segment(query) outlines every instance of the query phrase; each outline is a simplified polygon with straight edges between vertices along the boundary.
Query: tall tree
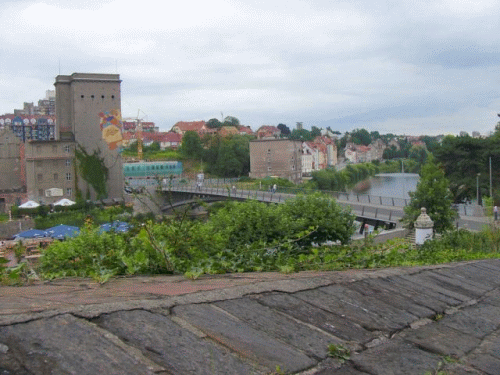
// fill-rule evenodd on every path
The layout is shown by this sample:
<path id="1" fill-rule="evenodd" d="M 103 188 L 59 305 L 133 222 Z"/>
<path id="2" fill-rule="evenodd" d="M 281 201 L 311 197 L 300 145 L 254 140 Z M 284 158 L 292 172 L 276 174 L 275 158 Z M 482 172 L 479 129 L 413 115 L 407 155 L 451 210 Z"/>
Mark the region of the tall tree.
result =
<path id="1" fill-rule="evenodd" d="M 368 145 L 371 143 L 371 139 L 370 134 L 366 129 L 356 129 L 351 132 L 351 141 L 356 144 L 363 145 Z"/>
<path id="2" fill-rule="evenodd" d="M 226 126 L 239 126 L 240 124 L 240 120 L 233 116 L 228 116 L 224 118 L 224 122 L 223 125 Z"/>
<path id="3" fill-rule="evenodd" d="M 278 124 L 277 128 L 281 131 L 281 135 L 285 137 L 289 136 L 291 133 L 290 129 L 289 128 L 286 124 L 281 123 L 279 124 Z"/>
<path id="4" fill-rule="evenodd" d="M 208 128 L 215 129 L 222 127 L 223 125 L 218 119 L 214 118 L 213 118 L 209 120 L 208 121 L 206 124 Z"/>
<path id="5" fill-rule="evenodd" d="M 202 157 L 203 152 L 203 148 L 200 137 L 197 132 L 191 131 L 187 131 L 183 136 L 181 145 L 180 150 L 181 155 L 187 158 L 191 158 L 198 159 Z"/>
<path id="6" fill-rule="evenodd" d="M 311 131 L 311 136 L 313 139 L 319 136 L 321 136 L 321 129 L 315 126 L 312 126 Z"/>
<path id="7" fill-rule="evenodd" d="M 305 129 L 294 129 L 291 133 L 289 138 L 293 140 L 308 141 L 312 141 L 314 138 L 309 130 Z"/>
<path id="8" fill-rule="evenodd" d="M 457 217 L 456 211 L 452 208 L 453 196 L 449 187 L 449 182 L 446 178 L 442 169 L 437 166 L 432 155 L 429 155 L 426 164 L 421 168 L 420 179 L 415 192 L 410 192 L 411 201 L 409 205 L 404 208 L 405 213 L 402 221 L 412 228 L 421 211 L 422 206 L 426 208 L 428 214 L 433 221 L 435 231 L 439 233 L 453 228 L 454 221 Z"/>

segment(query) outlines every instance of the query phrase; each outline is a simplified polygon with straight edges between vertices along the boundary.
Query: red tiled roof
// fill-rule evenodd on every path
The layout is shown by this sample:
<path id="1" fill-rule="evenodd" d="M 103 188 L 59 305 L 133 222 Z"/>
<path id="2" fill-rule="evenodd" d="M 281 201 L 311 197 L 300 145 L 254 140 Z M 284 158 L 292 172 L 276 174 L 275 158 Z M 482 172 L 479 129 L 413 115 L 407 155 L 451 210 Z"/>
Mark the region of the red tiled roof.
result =
<path id="1" fill-rule="evenodd" d="M 276 127 L 275 126 L 263 125 L 256 131 L 259 132 L 270 132 L 274 133 L 279 132 L 281 131 Z"/>
<path id="2" fill-rule="evenodd" d="M 371 147 L 370 146 L 358 145 L 356 147 L 356 151 L 361 152 L 367 152 L 371 150 Z"/>
<path id="3" fill-rule="evenodd" d="M 174 126 L 174 127 L 178 127 L 181 131 L 185 132 L 188 131 L 199 131 L 203 129 L 206 125 L 205 121 L 196 121 L 190 122 L 178 121 Z"/>
<path id="4" fill-rule="evenodd" d="M 131 133 L 132 132 L 125 131 L 124 133 L 123 131 L 122 138 L 125 140 L 129 140 L 134 139 L 136 138 L 135 134 Z"/>
<path id="5" fill-rule="evenodd" d="M 251 128 L 249 127 L 251 126 L 239 126 L 238 129 L 240 133 L 244 133 L 242 132 L 249 134 L 253 134 L 253 132 Z"/>
<path id="6" fill-rule="evenodd" d="M 165 142 L 175 142 L 180 143 L 182 139 L 182 135 L 174 132 L 159 132 L 157 133 L 144 133 L 143 135 L 143 139 L 148 141 Z"/>

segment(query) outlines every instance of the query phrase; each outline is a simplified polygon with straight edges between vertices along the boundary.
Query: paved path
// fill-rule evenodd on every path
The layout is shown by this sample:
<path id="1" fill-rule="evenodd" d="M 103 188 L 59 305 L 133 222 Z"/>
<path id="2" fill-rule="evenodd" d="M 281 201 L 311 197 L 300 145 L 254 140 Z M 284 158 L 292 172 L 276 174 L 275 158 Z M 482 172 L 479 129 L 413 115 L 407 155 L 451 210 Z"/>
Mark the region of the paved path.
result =
<path id="1" fill-rule="evenodd" d="M 0 374 L 79 374 L 257 374 L 290 373 L 309 375 L 437 374 L 438 368 L 445 374 L 500 374 L 500 259 L 428 267 L 315 273 L 309 272 L 287 275 L 273 273 L 225 275 L 189 280 L 175 276 L 119 278 L 102 285 L 83 279 L 72 279 L 20 287 L 0 287 Z M 351 351 L 344 362 L 328 355 L 329 344 L 342 345 Z"/>

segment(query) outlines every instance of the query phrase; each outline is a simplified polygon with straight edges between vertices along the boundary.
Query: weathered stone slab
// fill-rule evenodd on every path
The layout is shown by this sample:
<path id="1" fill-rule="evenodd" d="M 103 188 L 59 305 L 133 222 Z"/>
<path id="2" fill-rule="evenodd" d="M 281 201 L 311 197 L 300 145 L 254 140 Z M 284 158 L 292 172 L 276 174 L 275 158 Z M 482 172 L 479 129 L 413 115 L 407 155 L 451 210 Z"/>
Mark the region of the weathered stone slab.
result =
<path id="1" fill-rule="evenodd" d="M 445 364 L 442 370 L 444 374 L 457 375 L 484 375 L 484 373 L 474 369 L 472 367 L 459 363 L 448 363 L 450 364 Z"/>
<path id="2" fill-rule="evenodd" d="M 430 281 L 420 274 L 413 275 L 402 275 L 398 277 L 404 279 L 410 283 L 417 284 L 425 288 L 427 288 L 441 295 L 450 297 L 462 303 L 470 300 L 471 298 L 468 296 L 454 291 L 448 288 L 446 288 L 436 284 L 434 281 Z"/>
<path id="3" fill-rule="evenodd" d="M 296 321 L 291 318 L 287 315 L 280 313 L 253 300 L 247 298 L 230 300 L 216 303 L 214 304 L 223 309 L 254 328 L 280 340 L 293 347 L 300 349 L 308 355 L 318 359 L 323 359 L 328 356 L 328 344 L 340 344 L 342 341 L 318 330 Z"/>
<path id="4" fill-rule="evenodd" d="M 252 296 L 255 299 L 260 303 L 287 314 L 299 320 L 315 326 L 344 340 L 362 343 L 368 342 L 375 337 L 371 332 L 367 331 L 357 324 L 356 324 L 344 317 L 317 307 L 310 304 L 289 294 L 279 293 L 266 293 Z"/>
<path id="5" fill-rule="evenodd" d="M 489 269 L 495 272 L 500 272 L 500 262 L 497 260 L 499 259 L 488 259 L 480 261 L 474 263 L 475 266 L 487 269 Z"/>
<path id="6" fill-rule="evenodd" d="M 370 375 L 366 373 L 356 370 L 349 365 L 345 365 L 338 369 L 332 368 L 327 368 L 319 370 L 316 372 L 314 372 L 314 375 Z"/>
<path id="7" fill-rule="evenodd" d="M 480 277 L 472 277 L 476 274 L 472 274 L 464 270 L 460 267 L 456 267 L 451 269 L 447 268 L 436 270 L 432 272 L 434 273 L 442 275 L 453 278 L 461 282 L 474 287 L 481 291 L 483 294 L 491 290 L 492 286 L 483 282 Z"/>
<path id="8" fill-rule="evenodd" d="M 39 320 L 10 326 L 0 327 L 0 342 L 8 348 L 7 353 L 21 364 L 28 374 L 76 374 L 80 375 L 111 374 L 121 375 L 126 374 L 154 374 L 145 363 L 141 362 L 106 338 L 88 323 L 69 315 L 62 315 L 47 319 Z"/>
<path id="9" fill-rule="evenodd" d="M 498 287 L 499 282 L 498 277 L 498 272 L 489 268 L 485 268 L 480 266 L 476 263 L 477 264 L 466 264 L 455 267 L 448 269 L 448 272 L 452 272 L 458 275 L 462 275 L 467 278 L 471 279 L 480 284 L 483 284 L 489 288 L 493 288 Z"/>
<path id="10" fill-rule="evenodd" d="M 412 300 L 416 303 L 428 308 L 435 312 L 442 312 L 450 306 L 447 303 L 426 293 L 424 294 L 421 290 L 417 290 L 398 279 L 386 279 L 376 278 L 374 279 L 370 279 L 370 283 L 376 286 L 379 286 L 390 291 L 407 297 Z"/>
<path id="11" fill-rule="evenodd" d="M 498 331 L 485 338 L 483 342 L 480 347 L 476 350 L 474 354 L 487 354 L 492 356 L 500 360 L 500 331 Z"/>
<path id="12" fill-rule="evenodd" d="M 482 338 L 497 330 L 500 324 L 500 308 L 482 303 L 480 306 L 474 306 L 466 308 L 454 314 L 445 316 L 439 323 L 442 324 L 462 332 L 478 338 Z"/>
<path id="13" fill-rule="evenodd" d="M 466 360 L 467 364 L 479 370 L 488 375 L 500 375 L 500 359 L 487 354 L 475 354 Z"/>
<path id="14" fill-rule="evenodd" d="M 469 297 L 470 299 L 474 299 L 478 298 L 488 291 L 483 288 L 478 288 L 471 285 L 467 283 L 462 280 L 452 277 L 436 273 L 432 271 L 428 271 L 420 274 L 419 273 L 419 277 L 423 278 L 435 285 L 439 286 L 448 290 L 451 290 L 462 295 Z"/>
<path id="15" fill-rule="evenodd" d="M 235 351 L 240 355 L 268 368 L 273 371 L 278 365 L 284 372 L 297 372 L 313 366 L 317 363 L 312 359 L 301 352 L 291 347 L 260 331 L 258 331 L 232 316 L 219 310 L 208 304 L 199 304 L 195 305 L 188 305 L 178 306 L 173 309 L 173 313 L 177 316 L 181 317 L 216 341 L 230 348 Z"/>
<path id="16" fill-rule="evenodd" d="M 435 314 L 434 311 L 417 303 L 411 299 L 401 294 L 373 282 L 373 279 L 366 279 L 368 280 L 359 281 L 348 285 L 348 288 L 357 292 L 363 295 L 375 298 L 397 308 L 398 309 L 406 311 L 419 318 L 429 317 Z"/>
<path id="17" fill-rule="evenodd" d="M 349 298 L 342 299 L 337 296 L 323 292 L 317 289 L 316 290 L 312 290 L 295 293 L 293 295 L 302 300 L 312 305 L 338 315 L 342 317 L 350 320 L 368 330 L 391 331 L 397 330 L 403 328 L 403 324 L 390 321 L 380 316 L 372 310 L 365 307 L 357 301 L 353 301 Z"/>
<path id="18" fill-rule="evenodd" d="M 484 296 L 482 298 L 480 301 L 483 304 L 487 304 L 492 305 L 498 307 L 500 307 L 500 290 L 493 290 L 489 292 Z"/>
<path id="19" fill-rule="evenodd" d="M 447 307 L 451 306 L 455 306 L 460 304 L 464 301 L 453 298 L 448 295 L 443 294 L 425 285 L 421 285 L 413 280 L 408 280 L 399 276 L 394 277 L 389 280 L 402 288 L 405 288 L 419 293 L 423 296 L 436 299 L 441 301 L 446 304 Z"/>
<path id="20" fill-rule="evenodd" d="M 421 350 L 409 343 L 399 340 L 394 340 L 381 345 L 367 350 L 359 354 L 352 355 L 351 360 L 357 369 L 373 375 L 423 375 L 428 371 L 432 371 L 436 369 L 441 359 L 438 355 Z"/>
<path id="21" fill-rule="evenodd" d="M 351 289 L 347 286 L 335 285 L 318 288 L 318 290 L 344 303 L 372 313 L 373 314 L 377 315 L 380 321 L 384 321 L 386 329 L 390 329 L 390 326 L 399 327 L 395 329 L 400 329 L 419 319 L 414 315 L 382 301 L 377 298 L 363 295 Z"/>
<path id="22" fill-rule="evenodd" d="M 472 350 L 479 345 L 480 340 L 467 334 L 462 333 L 445 325 L 438 323 L 435 323 L 426 325 L 414 330 L 405 331 L 401 336 L 402 338 L 415 344 L 419 347 L 424 348 L 429 351 L 444 355 L 452 356 L 456 358 L 460 358 Z"/>
<path id="23" fill-rule="evenodd" d="M 204 374 L 208 375 L 217 374 L 239 373 L 252 374 L 259 373 L 249 364 L 245 363 L 226 349 L 215 345 L 211 342 L 200 338 L 185 329 L 183 329 L 166 316 L 141 310 L 134 311 L 122 311 L 102 316 L 95 321 L 98 325 L 114 334 L 140 350 L 144 356 L 159 364 L 173 374 Z"/>

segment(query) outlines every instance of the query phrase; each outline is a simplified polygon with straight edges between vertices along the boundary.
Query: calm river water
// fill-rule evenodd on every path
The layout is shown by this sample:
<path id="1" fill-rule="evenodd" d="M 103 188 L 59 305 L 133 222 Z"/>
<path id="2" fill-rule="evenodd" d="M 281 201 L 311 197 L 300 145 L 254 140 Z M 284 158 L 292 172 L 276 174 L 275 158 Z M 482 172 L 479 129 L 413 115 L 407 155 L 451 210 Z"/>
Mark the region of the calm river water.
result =
<path id="1" fill-rule="evenodd" d="M 388 173 L 384 174 L 379 174 L 367 180 L 360 182 L 353 190 L 353 192 L 372 195 L 375 196 L 401 198 L 410 198 L 408 192 L 416 191 L 416 187 L 419 180 L 419 175 L 410 173 Z"/>

